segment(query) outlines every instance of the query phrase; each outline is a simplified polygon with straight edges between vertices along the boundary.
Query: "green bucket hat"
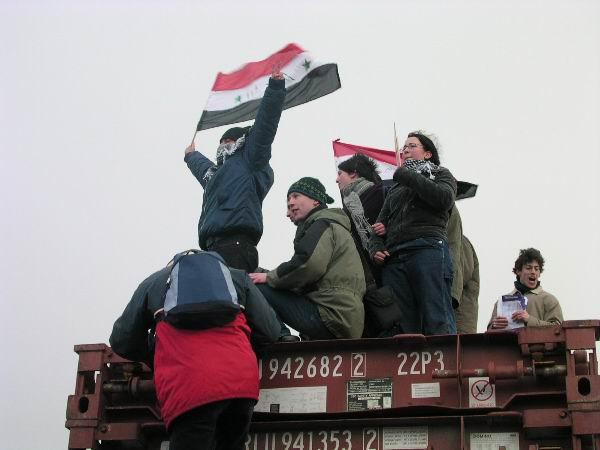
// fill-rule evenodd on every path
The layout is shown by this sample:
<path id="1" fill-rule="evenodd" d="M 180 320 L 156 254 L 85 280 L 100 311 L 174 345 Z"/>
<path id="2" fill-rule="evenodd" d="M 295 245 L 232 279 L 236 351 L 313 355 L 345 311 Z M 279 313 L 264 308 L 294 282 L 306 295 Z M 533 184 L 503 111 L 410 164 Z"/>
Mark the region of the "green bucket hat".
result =
<path id="1" fill-rule="evenodd" d="M 294 192 L 303 194 L 323 204 L 329 204 L 334 202 L 334 199 L 327 194 L 324 186 L 318 179 L 311 177 L 304 177 L 291 185 L 288 191 L 287 196 Z"/>

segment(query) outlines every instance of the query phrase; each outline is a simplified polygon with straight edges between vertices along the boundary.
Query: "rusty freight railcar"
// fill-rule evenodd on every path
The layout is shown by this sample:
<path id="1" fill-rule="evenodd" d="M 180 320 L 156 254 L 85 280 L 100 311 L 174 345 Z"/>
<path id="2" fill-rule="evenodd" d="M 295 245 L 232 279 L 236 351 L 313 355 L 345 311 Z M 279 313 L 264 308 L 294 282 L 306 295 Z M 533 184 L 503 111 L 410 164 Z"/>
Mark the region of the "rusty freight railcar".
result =
<path id="1" fill-rule="evenodd" d="M 600 449 L 600 380 L 595 342 L 600 338 L 600 320 L 568 321 L 557 327 L 525 328 L 515 332 L 490 332 L 481 334 L 432 336 L 404 335 L 383 339 L 316 341 L 275 344 L 268 348 L 259 359 L 261 392 L 246 445 L 246 450 L 387 450 L 404 449 L 469 450 Z M 66 427 L 70 430 L 69 449 L 122 450 L 144 449 L 168 450 L 168 440 L 156 400 L 151 370 L 143 364 L 124 360 L 116 355 L 104 344 L 76 345 L 79 360 L 75 393 L 68 398 Z"/>

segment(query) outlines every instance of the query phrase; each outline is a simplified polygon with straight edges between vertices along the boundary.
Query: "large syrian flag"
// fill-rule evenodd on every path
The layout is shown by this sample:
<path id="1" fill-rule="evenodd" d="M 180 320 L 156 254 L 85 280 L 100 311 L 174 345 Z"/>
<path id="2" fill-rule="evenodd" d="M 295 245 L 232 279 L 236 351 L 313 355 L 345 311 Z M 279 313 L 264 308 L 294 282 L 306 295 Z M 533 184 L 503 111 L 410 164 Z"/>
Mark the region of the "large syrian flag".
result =
<path id="1" fill-rule="evenodd" d="M 332 142 L 333 146 L 335 165 L 336 171 L 339 164 L 353 156 L 354 154 L 361 153 L 371 158 L 376 162 L 378 172 L 385 185 L 392 185 L 393 175 L 397 168 L 395 151 L 378 149 L 344 143 L 338 139 Z M 457 200 L 473 197 L 476 195 L 478 185 L 463 181 L 457 181 Z"/>
<path id="2" fill-rule="evenodd" d="M 287 93 L 284 104 L 284 110 L 316 99 L 337 90 L 341 87 L 337 66 L 334 62 L 325 64 L 317 61 L 307 52 L 295 44 L 288 44 L 285 48 L 263 60 L 246 64 L 234 72 L 218 74 L 197 127 L 197 131 L 208 129 L 220 126 L 254 119 L 268 83 L 269 78 L 274 66 L 279 66 L 284 74 Z"/>

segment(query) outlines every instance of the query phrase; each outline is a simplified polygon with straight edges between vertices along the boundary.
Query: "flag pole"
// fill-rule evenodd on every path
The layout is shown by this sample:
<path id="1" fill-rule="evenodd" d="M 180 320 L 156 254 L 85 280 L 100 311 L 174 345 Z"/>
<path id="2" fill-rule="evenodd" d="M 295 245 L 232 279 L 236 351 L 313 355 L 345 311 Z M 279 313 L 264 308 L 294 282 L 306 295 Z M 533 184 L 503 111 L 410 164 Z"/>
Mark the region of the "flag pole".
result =
<path id="1" fill-rule="evenodd" d="M 402 156 L 400 152 L 400 149 L 398 141 L 396 126 L 395 122 L 393 123 L 394 127 L 394 143 L 396 160 L 397 166 L 401 166 L 402 164 L 402 159 L 401 161 Z"/>
<path id="2" fill-rule="evenodd" d="M 190 145 L 193 145 L 194 143 L 195 138 L 197 134 L 198 130 L 197 129 L 194 133 L 194 134 L 191 141 Z"/>

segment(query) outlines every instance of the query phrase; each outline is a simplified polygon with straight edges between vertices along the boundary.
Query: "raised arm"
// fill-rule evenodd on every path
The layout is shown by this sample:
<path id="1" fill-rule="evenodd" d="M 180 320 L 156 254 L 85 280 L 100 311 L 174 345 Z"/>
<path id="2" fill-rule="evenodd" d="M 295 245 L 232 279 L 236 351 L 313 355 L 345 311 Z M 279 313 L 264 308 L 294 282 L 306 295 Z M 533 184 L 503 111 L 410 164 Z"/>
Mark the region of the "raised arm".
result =
<path id="1" fill-rule="evenodd" d="M 207 182 L 204 178 L 204 176 L 208 170 L 215 165 L 215 164 L 202 154 L 196 151 L 195 150 L 194 144 L 192 144 L 186 148 L 185 153 L 184 160 L 192 173 L 204 188 Z"/>
<path id="2" fill-rule="evenodd" d="M 285 82 L 283 76 L 279 70 L 275 69 L 270 79 L 261 102 L 254 124 L 251 129 L 244 153 L 250 164 L 256 167 L 266 166 L 271 158 L 271 145 L 275 137 L 283 107 L 285 96 Z"/>

